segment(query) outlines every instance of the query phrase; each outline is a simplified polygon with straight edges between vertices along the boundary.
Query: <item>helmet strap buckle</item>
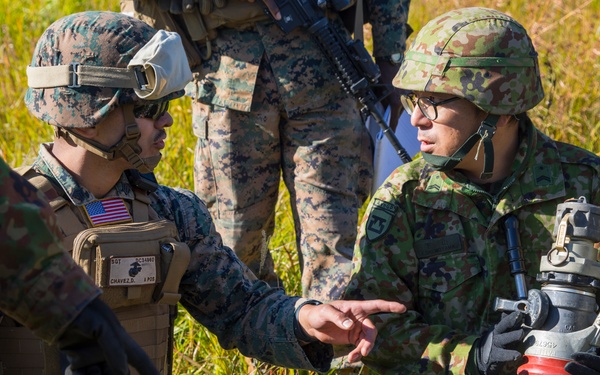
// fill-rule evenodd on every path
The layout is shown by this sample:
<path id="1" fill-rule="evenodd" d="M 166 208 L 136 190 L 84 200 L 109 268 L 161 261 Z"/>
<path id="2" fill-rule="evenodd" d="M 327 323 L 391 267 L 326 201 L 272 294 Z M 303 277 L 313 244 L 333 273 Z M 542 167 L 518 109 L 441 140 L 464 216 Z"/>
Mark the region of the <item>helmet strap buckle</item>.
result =
<path id="1" fill-rule="evenodd" d="M 133 114 L 133 104 L 127 104 L 120 107 L 122 108 L 125 120 L 125 134 L 120 141 L 111 148 L 115 150 L 115 153 L 130 162 L 134 169 L 138 170 L 142 173 L 150 173 L 158 163 L 161 156 L 157 156 L 156 158 L 149 158 L 146 160 L 140 157 L 142 150 L 138 143 L 141 133 Z"/>
<path id="2" fill-rule="evenodd" d="M 79 69 L 80 63 L 76 62 L 72 62 L 69 66 L 69 72 L 71 75 L 71 83 L 66 87 L 73 88 L 78 88 L 82 86 L 79 83 Z"/>
<path id="3" fill-rule="evenodd" d="M 477 161 L 481 145 L 483 143 L 484 155 L 484 167 L 480 177 L 483 180 L 491 178 L 493 174 L 494 158 L 494 153 L 492 139 L 496 131 L 496 124 L 499 118 L 498 115 L 489 114 L 482 122 L 478 129 L 477 133 L 480 138 L 480 140 L 475 157 Z"/>

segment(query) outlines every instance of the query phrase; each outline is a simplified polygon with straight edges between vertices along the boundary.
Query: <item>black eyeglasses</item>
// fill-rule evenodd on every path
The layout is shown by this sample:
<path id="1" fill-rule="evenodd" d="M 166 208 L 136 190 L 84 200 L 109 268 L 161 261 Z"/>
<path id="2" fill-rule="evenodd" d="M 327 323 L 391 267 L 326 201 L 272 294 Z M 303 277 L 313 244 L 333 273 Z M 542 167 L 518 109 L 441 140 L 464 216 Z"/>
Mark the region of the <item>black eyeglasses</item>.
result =
<path id="1" fill-rule="evenodd" d="M 460 100 L 460 97 L 452 97 L 448 99 L 436 102 L 427 97 L 416 97 L 413 93 L 408 95 L 401 95 L 401 102 L 404 108 L 409 115 L 412 115 L 415 107 L 415 102 L 425 117 L 432 121 L 436 120 L 438 116 L 437 106 L 449 103 L 456 100 Z"/>
<path id="2" fill-rule="evenodd" d="M 169 101 L 161 101 L 163 102 L 153 104 L 141 105 L 134 105 L 133 111 L 136 118 L 146 118 L 156 120 L 160 119 L 168 110 L 169 105 Z"/>

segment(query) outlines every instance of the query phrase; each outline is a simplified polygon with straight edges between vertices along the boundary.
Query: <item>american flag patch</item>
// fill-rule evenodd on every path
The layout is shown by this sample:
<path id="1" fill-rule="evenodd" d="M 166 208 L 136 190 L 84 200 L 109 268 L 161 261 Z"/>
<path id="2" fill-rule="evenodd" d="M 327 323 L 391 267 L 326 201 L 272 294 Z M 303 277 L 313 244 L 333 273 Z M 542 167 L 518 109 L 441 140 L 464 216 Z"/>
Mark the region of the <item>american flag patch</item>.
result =
<path id="1" fill-rule="evenodd" d="M 131 216 L 122 198 L 109 198 L 102 200 L 93 202 L 85 205 L 85 210 L 93 226 L 99 226 L 132 221 Z"/>

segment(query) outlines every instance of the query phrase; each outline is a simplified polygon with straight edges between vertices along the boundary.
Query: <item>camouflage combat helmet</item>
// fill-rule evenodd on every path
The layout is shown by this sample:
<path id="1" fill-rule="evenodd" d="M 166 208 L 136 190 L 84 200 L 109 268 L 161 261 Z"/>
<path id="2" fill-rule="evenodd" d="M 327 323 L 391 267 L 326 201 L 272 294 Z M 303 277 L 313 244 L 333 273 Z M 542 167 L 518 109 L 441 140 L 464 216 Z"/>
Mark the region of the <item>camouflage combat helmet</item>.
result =
<path id="1" fill-rule="evenodd" d="M 525 29 L 512 18 L 501 12 L 491 9 L 475 7 L 450 11 L 428 22 L 419 33 L 407 52 L 400 69 L 393 82 L 394 86 L 407 90 L 450 94 L 464 98 L 490 114 L 501 115 L 519 114 L 532 108 L 540 102 L 544 95 L 541 83 L 536 51 Z"/>
<path id="2" fill-rule="evenodd" d="M 119 13 L 94 11 L 78 13 L 64 17 L 53 23 L 43 34 L 36 45 L 30 67 L 64 66 L 84 68 L 90 66 L 125 68 L 139 50 L 158 32 L 143 22 Z M 141 100 L 132 88 L 114 87 L 101 87 L 72 82 L 71 85 L 48 88 L 28 88 L 25 99 L 26 105 L 33 115 L 44 121 L 56 126 L 65 127 L 92 127 L 96 125 L 119 105 L 137 102 Z M 184 91 L 180 90 L 162 98 L 161 101 L 173 99 L 183 95 Z"/>
<path id="3" fill-rule="evenodd" d="M 183 96 L 185 85 L 192 79 L 179 34 L 162 30 L 158 31 L 141 21 L 120 13 L 111 12 L 89 11 L 65 16 L 52 24 L 40 38 L 35 48 L 31 64 L 27 69 L 29 88 L 25 97 L 26 106 L 34 116 L 56 127 L 57 136 L 71 139 L 76 144 L 109 160 L 121 157 L 129 160 L 134 167 L 146 172 L 153 168 L 159 159 L 145 160 L 139 157 L 141 149 L 137 143 L 141 134 L 134 117 L 134 106 L 153 106 L 164 109 L 169 100 Z M 99 144 L 76 133 L 71 129 L 95 127 L 112 111 L 119 107 L 123 108 L 125 120 L 125 134 L 119 142 L 109 147 Z"/>

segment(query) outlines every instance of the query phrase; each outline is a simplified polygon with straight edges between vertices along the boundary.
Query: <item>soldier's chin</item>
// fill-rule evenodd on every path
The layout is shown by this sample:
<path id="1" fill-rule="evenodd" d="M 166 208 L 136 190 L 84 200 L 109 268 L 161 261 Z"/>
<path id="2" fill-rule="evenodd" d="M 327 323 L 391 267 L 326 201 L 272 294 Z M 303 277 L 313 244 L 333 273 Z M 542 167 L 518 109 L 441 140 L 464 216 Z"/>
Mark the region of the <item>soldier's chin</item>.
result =
<path id="1" fill-rule="evenodd" d="M 154 170 L 158 165 L 162 157 L 162 153 L 158 153 L 160 154 L 154 156 L 143 158 L 142 157 L 143 164 L 137 167 L 137 170 L 141 173 L 150 173 L 154 171 Z"/>

